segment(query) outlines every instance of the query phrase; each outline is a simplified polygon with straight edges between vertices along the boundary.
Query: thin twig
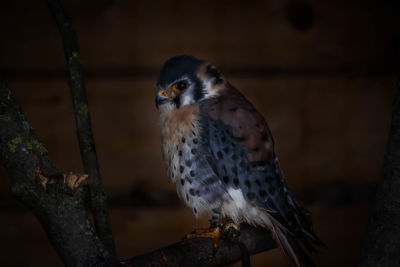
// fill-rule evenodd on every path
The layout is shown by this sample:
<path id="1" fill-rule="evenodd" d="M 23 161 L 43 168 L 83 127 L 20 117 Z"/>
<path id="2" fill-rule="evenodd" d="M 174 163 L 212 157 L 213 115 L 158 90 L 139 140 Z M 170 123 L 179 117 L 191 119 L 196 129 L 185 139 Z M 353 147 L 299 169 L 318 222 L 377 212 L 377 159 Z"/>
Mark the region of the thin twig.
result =
<path id="1" fill-rule="evenodd" d="M 62 37 L 65 56 L 67 61 L 69 76 L 69 82 L 74 109 L 75 119 L 77 127 L 77 132 L 84 169 L 93 182 L 89 185 L 90 205 L 94 219 L 96 231 L 104 245 L 109 253 L 107 259 L 109 263 L 117 262 L 116 252 L 111 227 L 106 193 L 103 188 L 98 163 L 91 127 L 91 123 L 86 92 L 83 72 L 76 32 L 73 28 L 68 15 L 62 7 L 61 1 L 57 0 L 46 0 L 47 4 L 57 25 Z"/>

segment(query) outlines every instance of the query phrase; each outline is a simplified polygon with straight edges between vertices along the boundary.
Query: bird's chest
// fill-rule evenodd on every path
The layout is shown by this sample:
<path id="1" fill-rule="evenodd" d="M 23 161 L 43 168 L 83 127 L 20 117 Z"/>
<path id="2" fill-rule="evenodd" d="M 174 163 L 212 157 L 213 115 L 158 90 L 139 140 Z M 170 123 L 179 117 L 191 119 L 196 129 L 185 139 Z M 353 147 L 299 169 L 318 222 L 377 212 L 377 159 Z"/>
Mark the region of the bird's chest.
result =
<path id="1" fill-rule="evenodd" d="M 165 112 L 160 117 L 160 123 L 162 138 L 162 151 L 165 165 L 168 173 L 173 181 L 176 182 L 186 178 L 190 179 L 190 177 L 193 172 L 195 158 L 200 140 L 199 133 L 199 127 L 197 119 L 198 110 L 198 106 L 191 106 Z"/>

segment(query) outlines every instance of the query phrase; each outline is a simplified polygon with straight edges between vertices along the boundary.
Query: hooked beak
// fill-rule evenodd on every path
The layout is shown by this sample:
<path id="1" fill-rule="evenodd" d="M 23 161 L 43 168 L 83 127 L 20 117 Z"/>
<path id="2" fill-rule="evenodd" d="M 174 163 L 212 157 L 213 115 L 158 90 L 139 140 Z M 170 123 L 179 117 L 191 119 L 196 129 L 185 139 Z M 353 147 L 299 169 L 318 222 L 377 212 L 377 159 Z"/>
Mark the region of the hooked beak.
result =
<path id="1" fill-rule="evenodd" d="M 155 100 L 156 108 L 158 109 L 159 106 L 166 102 L 170 99 L 172 98 L 172 96 L 168 94 L 165 90 L 160 90 L 157 95 Z"/>

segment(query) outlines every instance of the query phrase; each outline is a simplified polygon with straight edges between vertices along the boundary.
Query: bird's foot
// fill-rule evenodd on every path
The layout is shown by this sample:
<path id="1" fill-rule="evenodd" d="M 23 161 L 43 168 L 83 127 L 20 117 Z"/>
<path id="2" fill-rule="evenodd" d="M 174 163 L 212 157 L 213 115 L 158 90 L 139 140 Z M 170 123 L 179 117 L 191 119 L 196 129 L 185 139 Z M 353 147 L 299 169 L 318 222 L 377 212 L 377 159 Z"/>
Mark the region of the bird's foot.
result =
<path id="1" fill-rule="evenodd" d="M 203 238 L 211 238 L 213 242 L 213 248 L 215 252 L 218 248 L 218 242 L 222 235 L 221 236 L 221 231 L 219 226 L 215 226 L 217 227 L 204 228 L 200 229 L 196 229 L 189 234 L 185 237 L 186 239 Z"/>
<path id="2" fill-rule="evenodd" d="M 222 222 L 216 223 L 211 224 L 209 228 L 205 228 L 197 229 L 193 230 L 190 234 L 186 235 L 184 239 L 205 238 L 211 238 L 213 242 L 213 254 L 215 255 L 218 249 L 218 243 L 221 238 L 225 238 L 231 241 L 236 241 L 240 234 L 240 227 L 231 220 L 223 220 Z"/>

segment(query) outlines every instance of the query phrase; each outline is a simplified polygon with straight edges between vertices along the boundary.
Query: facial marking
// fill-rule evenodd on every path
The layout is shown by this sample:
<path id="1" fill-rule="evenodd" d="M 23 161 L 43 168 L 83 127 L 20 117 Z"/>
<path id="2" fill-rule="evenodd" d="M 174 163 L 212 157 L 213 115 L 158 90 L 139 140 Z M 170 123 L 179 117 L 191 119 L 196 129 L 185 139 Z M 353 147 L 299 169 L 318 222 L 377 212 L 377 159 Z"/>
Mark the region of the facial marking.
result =
<path id="1" fill-rule="evenodd" d="M 203 85 L 204 99 L 218 96 L 225 87 L 225 81 L 222 76 L 216 68 L 207 62 L 203 64 L 198 68 L 197 75 L 203 83 Z M 214 76 L 215 72 L 210 72 L 211 69 L 215 70 L 219 75 L 218 76 Z"/>

